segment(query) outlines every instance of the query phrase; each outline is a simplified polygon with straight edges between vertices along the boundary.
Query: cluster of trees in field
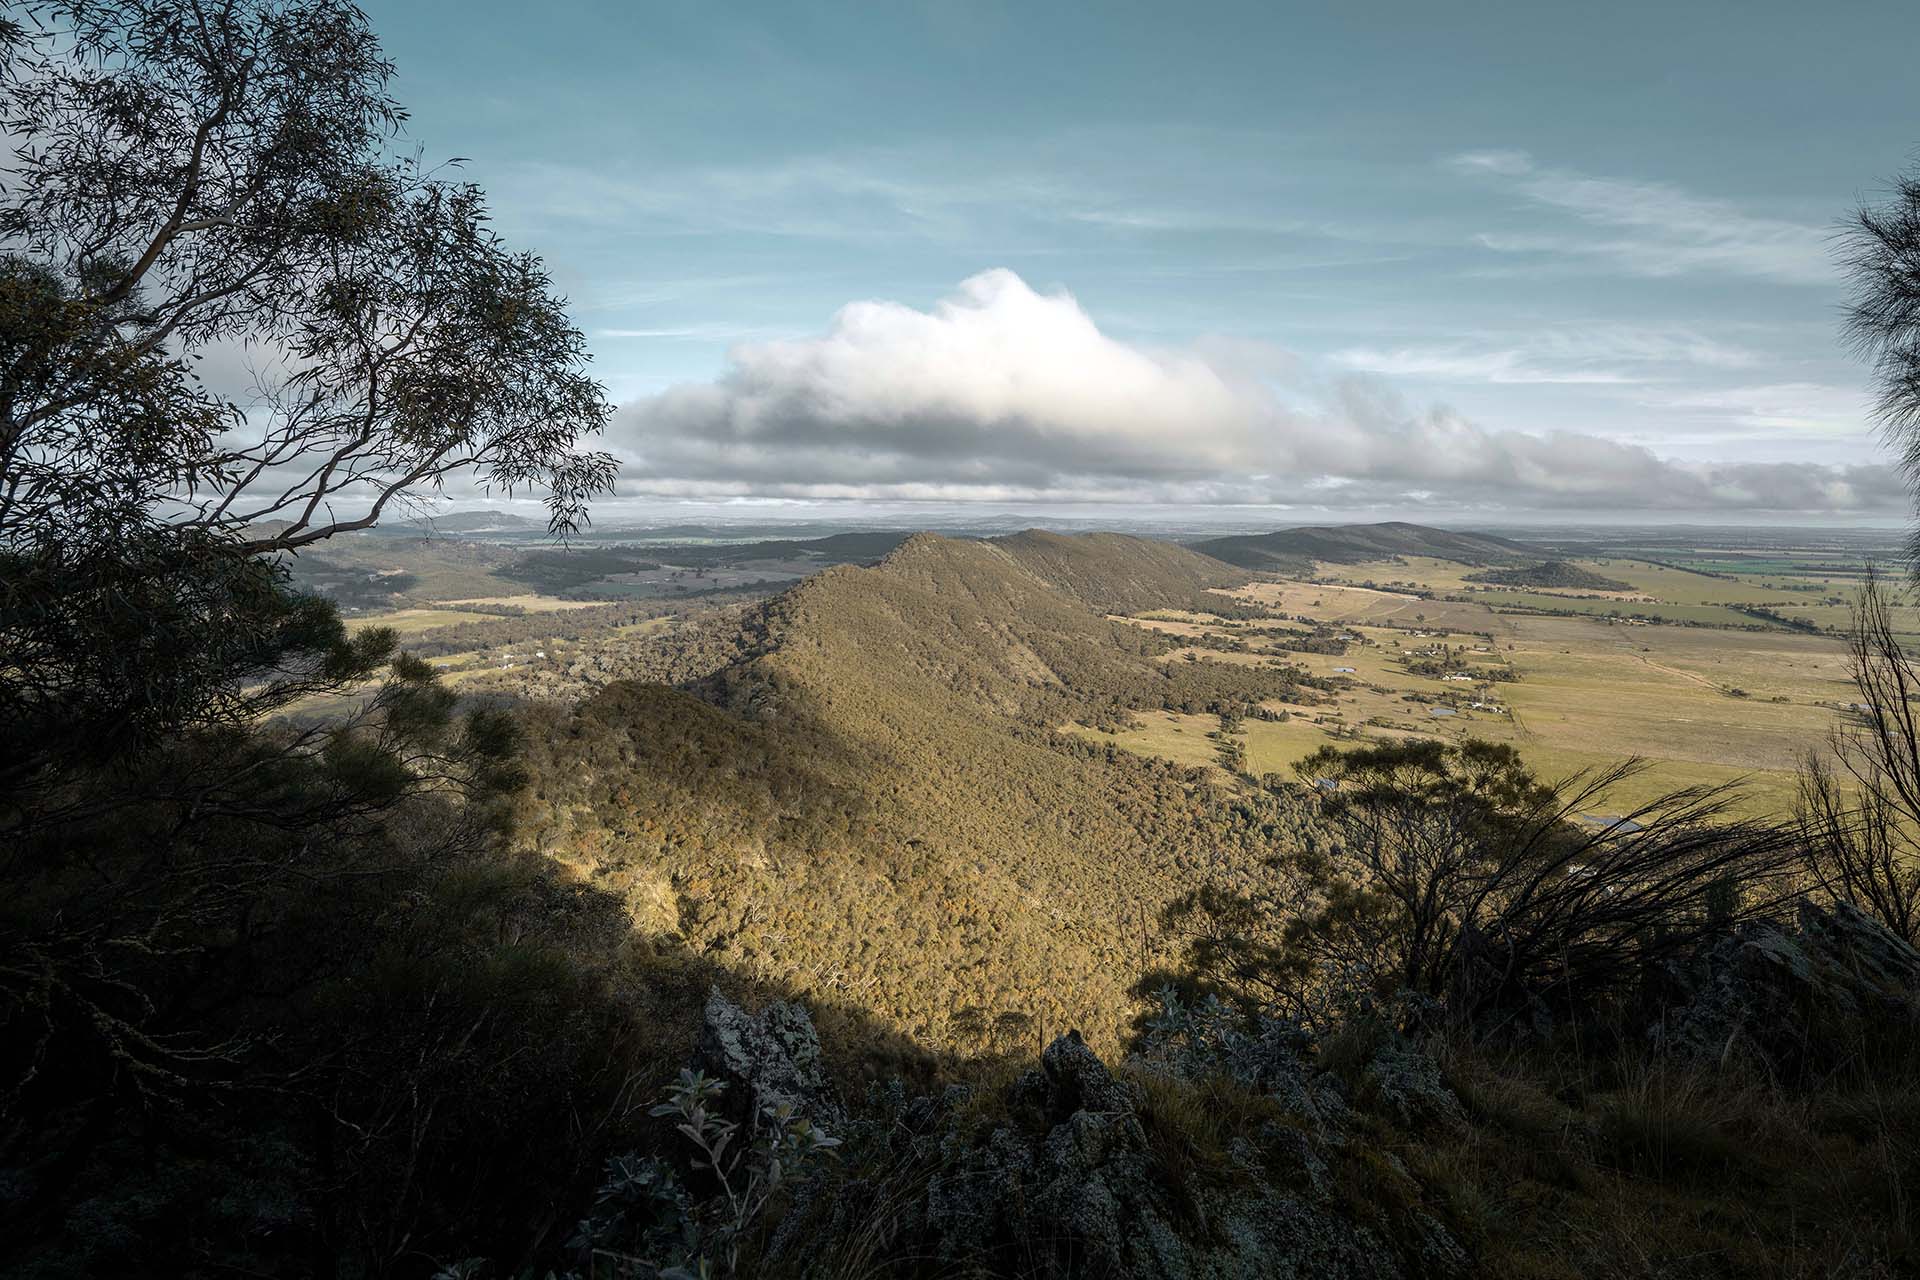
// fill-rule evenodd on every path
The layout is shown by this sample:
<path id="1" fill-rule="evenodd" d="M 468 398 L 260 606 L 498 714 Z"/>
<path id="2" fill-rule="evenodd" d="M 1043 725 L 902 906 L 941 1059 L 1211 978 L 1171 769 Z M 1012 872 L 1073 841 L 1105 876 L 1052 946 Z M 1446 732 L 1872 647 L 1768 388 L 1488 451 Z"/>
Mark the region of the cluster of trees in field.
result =
<path id="1" fill-rule="evenodd" d="M 1633 589 L 1630 584 L 1604 576 L 1566 561 L 1550 560 L 1531 565 L 1489 569 L 1466 575 L 1465 581 L 1498 586 L 1602 592 L 1627 592 Z"/>

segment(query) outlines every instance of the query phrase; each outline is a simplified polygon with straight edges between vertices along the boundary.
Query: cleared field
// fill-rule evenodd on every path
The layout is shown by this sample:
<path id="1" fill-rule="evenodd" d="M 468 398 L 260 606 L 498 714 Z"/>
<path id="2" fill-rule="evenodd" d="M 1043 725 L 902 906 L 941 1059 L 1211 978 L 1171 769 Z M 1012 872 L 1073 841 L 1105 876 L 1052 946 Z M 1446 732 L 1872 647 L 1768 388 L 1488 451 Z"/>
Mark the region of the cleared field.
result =
<path id="1" fill-rule="evenodd" d="M 535 594 L 518 594 L 459 600 L 440 601 L 436 603 L 447 609 L 459 609 L 465 606 L 502 606 L 519 608 L 531 613 L 559 611 L 584 608 L 603 607 L 605 602 L 571 600 Z"/>
<path id="2" fill-rule="evenodd" d="M 1570 620 L 1540 620 L 1533 628 L 1523 629 L 1510 654 L 1524 678 L 1506 689 L 1515 741 L 1606 755 L 1634 755 L 1742 770 L 1792 771 L 1805 750 L 1822 742 L 1835 721 L 1832 704 L 1847 698 L 1844 655 L 1835 642 L 1785 633 L 1685 632 L 1647 628 L 1622 637 L 1617 629 Z"/>
<path id="3" fill-rule="evenodd" d="M 1506 590 L 1480 590 L 1474 592 L 1475 599 L 1494 609 L 1572 612 L 1602 617 L 1608 616 L 1657 618 L 1667 622 L 1719 627 L 1749 627 L 1766 624 L 1723 604 L 1693 604 L 1621 598 L 1595 598 L 1540 591 Z"/>
<path id="4" fill-rule="evenodd" d="M 1303 715 L 1288 721 L 1248 721 L 1240 737 L 1245 745 L 1248 771 L 1257 777 L 1273 771 L 1292 777 L 1292 765 L 1332 741 L 1325 728 Z"/>
<path id="5" fill-rule="evenodd" d="M 1132 618 L 1109 614 L 1110 620 L 1127 622 L 1166 634 L 1181 637 L 1197 637 L 1221 630 L 1222 623 L 1201 620 L 1199 615 L 1190 615 L 1180 618 L 1169 617 L 1161 613 L 1155 613 Z"/>
<path id="6" fill-rule="evenodd" d="M 1628 584 L 1636 592 L 1670 605 L 1763 604 L 1780 600 L 1784 594 L 1777 588 L 1746 580 L 1734 581 L 1706 576 L 1662 565 L 1623 559 L 1575 561 L 1579 566 Z"/>
<path id="7" fill-rule="evenodd" d="M 355 615 L 344 619 L 348 630 L 353 632 L 376 626 L 390 628 L 403 636 L 445 626 L 484 620 L 491 616 L 442 608 L 417 608 L 377 614 Z"/>
<path id="8" fill-rule="evenodd" d="M 1220 727 L 1218 717 L 1207 715 L 1188 715 L 1170 712 L 1144 712 L 1137 715 L 1135 727 L 1114 734 L 1080 725 L 1063 726 L 1066 732 L 1094 741 L 1112 743 L 1141 754 L 1157 756 L 1190 766 L 1217 766 L 1217 743 L 1206 735 Z"/>
<path id="9" fill-rule="evenodd" d="M 1628 592 L 1602 593 L 1567 590 L 1488 587 L 1468 580 L 1475 567 L 1431 558 L 1409 557 L 1404 560 L 1321 567 L 1327 581 L 1343 585 L 1472 595 L 1474 602 L 1496 610 L 1572 612 L 1602 616 L 1639 617 L 1697 626 L 1747 628 L 1769 625 L 1735 607 L 1766 608 L 1827 631 L 1845 630 L 1851 607 L 1837 598 L 1851 595 L 1857 580 L 1801 573 L 1794 560 L 1777 558 L 1753 562 L 1754 571 L 1741 577 L 1710 576 L 1667 564 L 1617 557 L 1574 559 L 1571 564 L 1629 585 Z M 1895 621 L 1903 633 L 1920 635 L 1920 608 L 1897 608 Z M 1389 614 L 1377 605 L 1367 612 L 1346 608 L 1343 617 L 1384 618 Z M 1810 559 L 1807 568 L 1832 567 Z"/>
<path id="10" fill-rule="evenodd" d="M 1237 599 L 1291 615 L 1304 616 L 1324 621 L 1390 624 L 1410 628 L 1444 628 L 1461 631 L 1504 631 L 1507 623 L 1483 604 L 1431 600 L 1401 593 L 1348 586 L 1293 582 L 1254 583 L 1227 593 Z"/>
<path id="11" fill-rule="evenodd" d="M 1418 587 L 1442 591 L 1462 591 L 1472 586 L 1465 579 L 1466 575 L 1479 571 L 1475 567 L 1456 562 L 1427 557 L 1408 557 L 1397 560 L 1369 561 L 1346 565 L 1320 565 L 1320 577 L 1329 581 L 1388 589 L 1398 586 Z"/>
<path id="12" fill-rule="evenodd" d="M 1282 654 L 1263 652 L 1231 652 L 1198 647 L 1184 647 L 1162 656 L 1161 661 L 1166 662 L 1197 660 L 1208 660 L 1248 666 L 1265 666 L 1278 656 L 1290 660 L 1304 655 Z"/>
<path id="13" fill-rule="evenodd" d="M 1514 744 L 1542 776 L 1562 777 L 1640 755 L 1649 766 L 1608 802 L 1622 811 L 1679 787 L 1744 783 L 1744 813 L 1781 812 L 1791 804 L 1803 751 L 1823 748 L 1852 692 L 1844 647 L 1834 639 L 1790 632 L 1625 625 L 1598 620 L 1466 612 L 1467 628 L 1443 631 L 1429 618 L 1413 632 L 1352 620 L 1355 613 L 1397 611 L 1412 602 L 1402 595 L 1319 584 L 1262 584 L 1281 608 L 1342 623 L 1362 639 L 1342 655 L 1272 653 L 1242 627 L 1177 625 L 1246 639 L 1257 651 L 1238 655 L 1193 646 L 1177 651 L 1178 660 L 1260 662 L 1276 657 L 1339 683 L 1332 706 L 1297 708 L 1288 722 L 1247 721 L 1240 732 L 1250 773 L 1289 772 L 1295 762 L 1330 740 L 1335 726 L 1355 726 L 1364 739 L 1418 736 L 1457 740 L 1473 737 Z M 1110 739 L 1131 750 L 1195 764 L 1215 764 L 1214 717 L 1157 715 Z M 1449 681 L 1408 671 L 1409 660 L 1422 660 L 1445 644 L 1471 674 L 1510 664 L 1521 678 L 1510 682 Z"/>

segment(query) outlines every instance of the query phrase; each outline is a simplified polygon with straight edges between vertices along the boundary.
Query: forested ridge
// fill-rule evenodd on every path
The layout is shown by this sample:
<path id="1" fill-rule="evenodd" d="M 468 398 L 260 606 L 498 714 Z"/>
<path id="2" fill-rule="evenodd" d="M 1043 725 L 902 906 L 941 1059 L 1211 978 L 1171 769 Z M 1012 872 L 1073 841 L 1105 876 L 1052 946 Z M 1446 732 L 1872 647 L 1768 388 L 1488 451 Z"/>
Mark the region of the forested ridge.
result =
<path id="1" fill-rule="evenodd" d="M 1264 698 L 1309 696 L 1290 669 L 1159 662 L 1168 640 L 1101 614 L 1122 591 L 1135 606 L 1183 602 L 1220 570 L 1177 549 L 1114 536 L 963 542 L 920 534 L 874 569 L 832 568 L 761 608 L 747 655 L 685 689 L 618 683 L 573 709 L 530 709 L 532 788 L 520 807 L 521 838 L 598 885 L 616 886 L 654 946 L 709 954 L 804 996 L 856 1001 L 876 1018 L 933 1048 L 1013 1050 L 1071 1025 L 1111 1044 L 1138 1006 L 1133 984 L 1173 958 L 1156 914 L 1188 885 L 1246 864 L 1299 817 L 1280 798 L 1225 789 L 1195 771 L 1065 739 L 1053 726 L 1161 706 L 1243 710 Z M 857 1058 L 860 1045 L 838 1040 L 828 1014 L 828 1046 Z M 1029 568 L 1093 595 L 1079 599 Z"/>

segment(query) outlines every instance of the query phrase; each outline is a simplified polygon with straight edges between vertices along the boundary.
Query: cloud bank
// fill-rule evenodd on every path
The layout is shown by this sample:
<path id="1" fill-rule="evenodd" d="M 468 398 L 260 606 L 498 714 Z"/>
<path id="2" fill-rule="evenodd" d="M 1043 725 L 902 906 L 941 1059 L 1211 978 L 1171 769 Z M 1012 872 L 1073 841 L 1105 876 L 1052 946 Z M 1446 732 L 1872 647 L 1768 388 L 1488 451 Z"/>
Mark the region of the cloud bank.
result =
<path id="1" fill-rule="evenodd" d="M 848 304 L 816 338 L 739 344 L 716 381 L 676 387 L 620 409 L 610 439 L 628 457 L 621 488 L 632 496 L 971 501 L 1235 503 L 1364 507 L 1417 504 L 1480 509 L 1857 512 L 1904 507 L 1905 490 L 1891 467 L 1775 464 L 1684 465 L 1634 445 L 1576 432 L 1491 431 L 1444 407 L 1412 407 L 1385 382 L 1365 373 L 1323 370 L 1263 344 L 1215 342 L 1178 350 L 1151 349 L 1106 336 L 1070 294 L 1039 294 L 1009 270 L 991 270 L 970 278 L 928 311 L 877 300 Z"/>

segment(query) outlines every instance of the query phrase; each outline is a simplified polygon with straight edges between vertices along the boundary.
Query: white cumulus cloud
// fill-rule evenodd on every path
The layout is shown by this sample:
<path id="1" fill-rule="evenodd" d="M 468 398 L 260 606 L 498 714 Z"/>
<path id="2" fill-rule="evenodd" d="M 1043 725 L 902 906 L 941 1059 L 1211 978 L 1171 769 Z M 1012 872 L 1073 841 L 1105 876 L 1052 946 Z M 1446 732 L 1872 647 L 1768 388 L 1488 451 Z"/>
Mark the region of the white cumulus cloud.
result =
<path id="1" fill-rule="evenodd" d="M 1462 506 L 1534 508 L 1855 510 L 1899 505 L 1904 495 L 1890 468 L 1800 465 L 1697 467 L 1665 460 L 1646 448 L 1584 433 L 1491 431 L 1443 407 L 1414 407 L 1380 378 L 1338 369 L 1322 374 L 1292 355 L 1257 343 L 1216 341 L 1176 350 L 1139 346 L 1106 335 L 1072 296 L 1036 292 L 1010 270 L 976 274 L 927 311 L 884 300 L 848 304 L 816 337 L 735 345 L 721 376 L 627 404 L 618 413 L 612 442 L 630 457 L 621 488 L 634 496 L 1271 503 L 1338 501 L 1355 507 L 1421 500 Z"/>

